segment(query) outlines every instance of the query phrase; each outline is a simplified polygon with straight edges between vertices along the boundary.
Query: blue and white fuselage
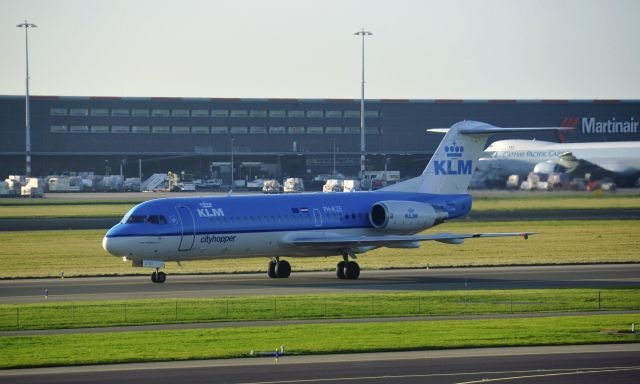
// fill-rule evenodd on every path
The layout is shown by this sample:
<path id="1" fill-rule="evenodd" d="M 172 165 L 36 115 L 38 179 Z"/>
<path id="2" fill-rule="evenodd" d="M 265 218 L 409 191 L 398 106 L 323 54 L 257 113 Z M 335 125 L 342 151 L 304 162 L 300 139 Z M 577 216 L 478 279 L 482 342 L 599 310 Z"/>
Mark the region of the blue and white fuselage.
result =
<path id="1" fill-rule="evenodd" d="M 408 234 L 416 233 L 448 218 L 454 218 L 467 214 L 471 206 L 471 196 L 467 194 L 459 195 L 440 195 L 381 191 L 325 194 L 320 193 L 289 195 L 245 195 L 216 197 L 170 198 L 152 200 L 138 205 L 129 211 L 120 223 L 109 230 L 102 243 L 108 252 L 135 260 L 188 260 L 220 258 L 341 255 L 345 249 L 344 244 L 327 245 L 315 247 L 301 247 L 292 243 L 294 239 L 319 237 L 330 238 Z M 388 229 L 375 227 L 372 221 L 372 206 L 381 201 L 407 201 L 406 209 L 394 213 L 402 222 L 402 226 L 394 226 Z M 417 207 L 428 204 L 433 207 L 438 217 L 429 217 L 413 208 L 415 202 Z M 365 245 L 366 251 L 377 247 Z M 354 253 L 360 253 L 361 249 L 353 249 Z"/>
<path id="2" fill-rule="evenodd" d="M 531 233 L 419 234 L 424 230 L 450 219 L 466 215 L 471 209 L 472 200 L 467 190 L 472 174 L 489 135 L 503 132 L 545 130 L 554 128 L 498 128 L 481 122 L 463 121 L 445 130 L 446 134 L 421 176 L 372 192 L 299 194 L 295 195 L 256 195 L 157 199 L 137 205 L 127 213 L 121 222 L 108 231 L 103 241 L 103 248 L 111 254 L 133 260 L 133 265 L 157 268 L 152 275 L 153 282 L 164 282 L 165 274 L 159 271 L 166 261 L 173 261 L 264 256 L 272 259 L 268 271 L 270 277 L 288 277 L 291 271 L 288 262 L 279 258 L 285 256 L 319 256 L 342 255 L 343 259 L 337 266 L 336 273 L 339 278 L 356 279 L 360 272 L 358 264 L 352 260 L 356 255 L 380 247 L 417 248 L 422 241 L 437 241 L 445 243 L 458 244 L 469 238 L 509 236 L 527 236 Z"/>

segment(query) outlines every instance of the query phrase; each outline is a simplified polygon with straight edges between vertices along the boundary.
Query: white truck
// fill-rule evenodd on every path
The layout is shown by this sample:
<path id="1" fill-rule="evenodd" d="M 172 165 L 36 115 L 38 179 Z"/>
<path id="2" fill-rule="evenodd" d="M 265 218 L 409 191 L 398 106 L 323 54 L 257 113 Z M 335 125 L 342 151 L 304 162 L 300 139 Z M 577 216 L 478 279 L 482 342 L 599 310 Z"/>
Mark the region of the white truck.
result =
<path id="1" fill-rule="evenodd" d="M 38 198 L 42 198 L 43 196 L 44 183 L 42 179 L 33 177 L 28 178 L 26 184 L 21 187 L 21 196 L 25 197 Z"/>
<path id="2" fill-rule="evenodd" d="M 381 188 L 385 186 L 397 183 L 400 179 L 400 171 L 382 170 L 384 171 L 365 171 L 361 183 L 362 189 L 376 189 Z"/>

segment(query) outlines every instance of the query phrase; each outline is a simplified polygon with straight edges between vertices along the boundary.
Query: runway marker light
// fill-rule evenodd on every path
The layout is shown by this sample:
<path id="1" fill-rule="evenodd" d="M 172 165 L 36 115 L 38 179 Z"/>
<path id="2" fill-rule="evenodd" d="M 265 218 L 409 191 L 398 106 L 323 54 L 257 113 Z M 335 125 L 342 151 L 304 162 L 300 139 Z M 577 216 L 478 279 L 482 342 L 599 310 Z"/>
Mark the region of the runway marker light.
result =
<path id="1" fill-rule="evenodd" d="M 636 325 L 637 324 L 633 323 L 631 325 L 631 333 L 636 333 Z"/>
<path id="2" fill-rule="evenodd" d="M 46 301 L 48 298 L 48 288 L 45 288 L 44 291 L 44 297 Z"/>

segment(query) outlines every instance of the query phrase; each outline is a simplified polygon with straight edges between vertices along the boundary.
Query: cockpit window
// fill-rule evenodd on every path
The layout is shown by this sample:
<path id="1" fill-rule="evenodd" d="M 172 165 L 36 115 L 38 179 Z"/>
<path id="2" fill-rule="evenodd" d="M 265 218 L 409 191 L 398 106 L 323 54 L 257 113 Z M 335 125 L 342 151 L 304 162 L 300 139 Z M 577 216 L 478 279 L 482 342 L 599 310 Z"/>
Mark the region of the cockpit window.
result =
<path id="1" fill-rule="evenodd" d="M 162 215 L 150 215 L 147 219 L 148 222 L 152 224 L 166 224 L 167 222 L 166 218 Z"/>
<path id="2" fill-rule="evenodd" d="M 147 215 L 133 214 L 133 209 L 131 209 L 122 219 L 121 223 L 130 224 L 138 224 L 147 223 L 161 225 L 167 224 L 167 220 L 165 216 L 161 215 Z"/>
<path id="3" fill-rule="evenodd" d="M 133 224 L 144 223 L 146 218 L 146 216 L 142 215 L 130 215 L 126 222 L 128 224 Z"/>

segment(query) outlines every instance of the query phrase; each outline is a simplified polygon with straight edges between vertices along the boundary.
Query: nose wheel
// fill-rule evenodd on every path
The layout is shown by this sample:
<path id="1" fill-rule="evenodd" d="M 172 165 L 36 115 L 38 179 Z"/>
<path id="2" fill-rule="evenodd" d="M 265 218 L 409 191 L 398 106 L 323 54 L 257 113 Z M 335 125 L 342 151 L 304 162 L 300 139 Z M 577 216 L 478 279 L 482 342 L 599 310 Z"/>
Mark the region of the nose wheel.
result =
<path id="1" fill-rule="evenodd" d="M 160 272 L 158 268 L 157 267 L 156 271 L 151 274 L 151 281 L 154 283 L 164 283 L 166 280 L 166 275 L 164 272 Z"/>

